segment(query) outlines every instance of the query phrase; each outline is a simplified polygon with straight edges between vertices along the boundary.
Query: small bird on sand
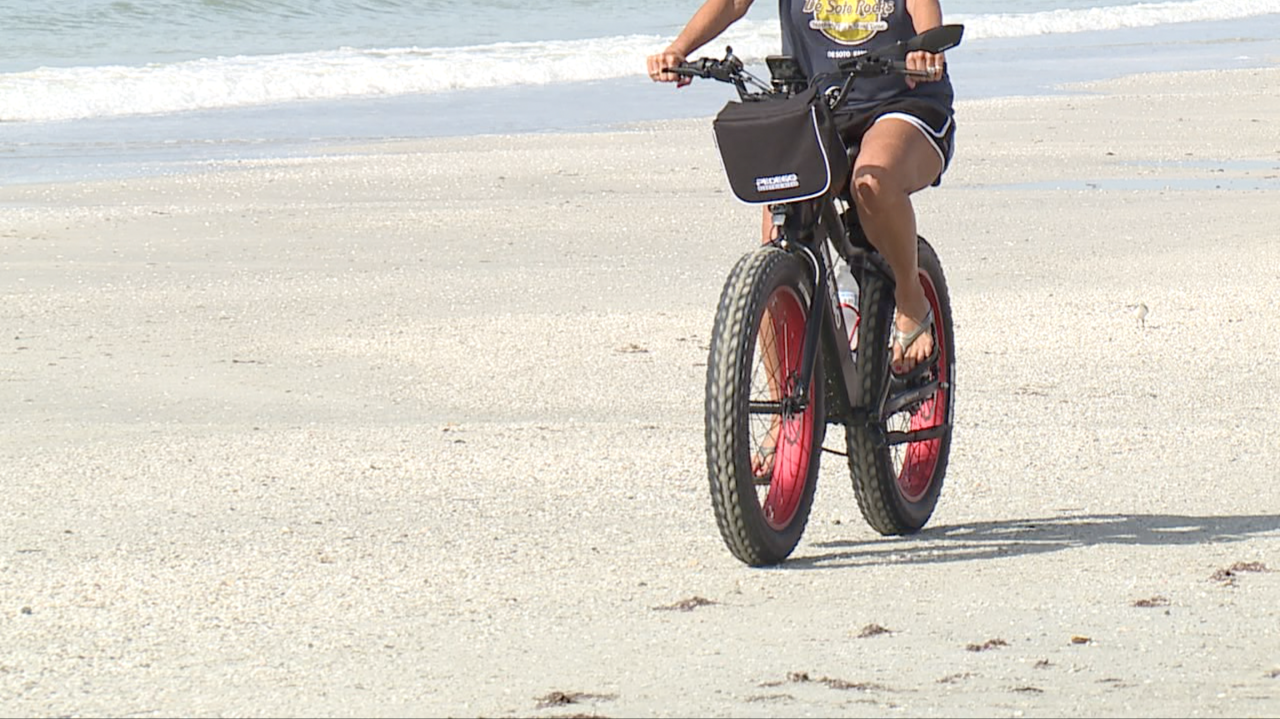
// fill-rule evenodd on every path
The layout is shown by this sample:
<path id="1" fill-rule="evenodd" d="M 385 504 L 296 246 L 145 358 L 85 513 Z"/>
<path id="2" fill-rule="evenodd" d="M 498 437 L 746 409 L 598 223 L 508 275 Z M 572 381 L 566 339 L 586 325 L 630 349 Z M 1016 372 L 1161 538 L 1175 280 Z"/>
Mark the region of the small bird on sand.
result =
<path id="1" fill-rule="evenodd" d="M 1148 306 L 1144 303 L 1141 302 L 1134 306 L 1134 314 L 1141 327 L 1145 328 L 1145 319 L 1148 314 L 1149 310 Z"/>

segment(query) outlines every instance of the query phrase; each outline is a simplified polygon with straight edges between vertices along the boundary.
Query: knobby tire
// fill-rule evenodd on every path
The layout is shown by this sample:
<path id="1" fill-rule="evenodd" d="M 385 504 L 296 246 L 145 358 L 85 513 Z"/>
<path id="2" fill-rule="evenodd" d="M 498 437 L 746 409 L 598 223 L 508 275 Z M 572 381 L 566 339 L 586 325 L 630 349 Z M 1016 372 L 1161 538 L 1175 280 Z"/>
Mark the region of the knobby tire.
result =
<path id="1" fill-rule="evenodd" d="M 761 413 L 751 414 L 751 404 L 775 400 L 789 373 L 793 376 L 799 365 L 795 337 L 803 337 L 805 323 L 822 319 L 812 315 L 813 286 L 806 267 L 798 257 L 773 247 L 762 247 L 743 256 L 732 269 L 723 288 L 712 333 L 707 368 L 705 417 L 707 461 L 710 495 L 723 541 L 734 556 L 750 566 L 772 565 L 784 561 L 796 547 L 807 523 L 814 495 L 826 425 L 823 362 L 816 362 L 806 412 L 778 419 L 776 445 L 766 487 L 754 454 L 761 454 L 759 443 L 753 436 L 753 421 L 759 426 Z M 760 373 L 774 379 L 764 388 L 759 380 Z M 773 356 L 773 370 L 763 355 Z"/>
<path id="2" fill-rule="evenodd" d="M 953 326 L 948 289 L 938 256 L 922 237 L 918 242 L 921 279 L 935 315 L 935 337 L 940 353 L 936 371 L 942 387 L 911 416 L 906 429 L 915 429 L 922 424 L 946 424 L 945 433 L 939 438 L 890 447 L 885 440 L 892 420 L 904 421 L 902 417 L 888 418 L 874 416 L 850 424 L 846 431 L 849 470 L 860 511 L 870 526 L 883 535 L 906 535 L 922 530 L 934 511 L 941 491 L 949 456 L 953 405 L 955 360 Z M 891 354 L 889 348 L 895 306 L 893 281 L 877 272 L 864 272 L 861 283 L 861 325 L 855 363 L 859 385 L 855 394 L 861 406 L 880 408 L 889 390 Z M 886 351 L 866 351 L 875 346 Z"/>

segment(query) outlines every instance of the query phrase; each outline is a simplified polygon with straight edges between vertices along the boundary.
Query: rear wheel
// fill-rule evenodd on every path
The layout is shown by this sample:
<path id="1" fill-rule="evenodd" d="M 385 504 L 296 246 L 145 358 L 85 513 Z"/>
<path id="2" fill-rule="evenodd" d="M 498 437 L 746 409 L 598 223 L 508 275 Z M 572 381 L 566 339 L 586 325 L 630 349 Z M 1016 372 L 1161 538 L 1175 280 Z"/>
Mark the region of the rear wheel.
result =
<path id="1" fill-rule="evenodd" d="M 921 529 L 933 513 L 940 494 L 949 457 L 954 388 L 954 336 L 949 293 L 938 257 L 930 245 L 919 239 L 919 278 L 934 314 L 933 338 L 939 352 L 935 367 L 906 383 L 891 377 L 889 344 L 894 314 L 893 284 L 881 275 L 868 272 L 863 279 L 861 299 L 862 319 L 856 365 L 862 406 L 882 408 L 878 415 L 850 425 L 846 433 L 849 464 L 855 493 L 864 518 L 878 532 L 888 535 L 910 534 Z M 883 351 L 867 351 L 872 346 Z"/>
<path id="2" fill-rule="evenodd" d="M 797 395 L 804 335 L 811 317 L 813 289 L 803 264 L 794 255 L 766 246 L 743 257 L 732 270 L 722 292 L 711 339 L 706 386 L 706 442 L 710 493 L 721 534 L 731 553 L 746 564 L 757 566 L 782 562 L 796 547 L 807 523 L 813 499 L 825 427 L 823 363 L 817 361 L 803 408 L 790 403 Z"/>

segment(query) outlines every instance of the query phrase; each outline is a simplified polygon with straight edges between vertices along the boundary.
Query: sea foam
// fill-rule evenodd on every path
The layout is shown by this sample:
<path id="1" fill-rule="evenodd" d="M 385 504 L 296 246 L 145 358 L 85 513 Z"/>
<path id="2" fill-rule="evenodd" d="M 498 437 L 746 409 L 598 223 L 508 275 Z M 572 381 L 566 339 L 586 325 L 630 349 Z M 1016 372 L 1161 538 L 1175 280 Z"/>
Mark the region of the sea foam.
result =
<path id="1" fill-rule="evenodd" d="M 0 75 L 0 121 L 44 121 L 231 108 L 306 100 L 441 93 L 519 85 L 546 85 L 643 76 L 645 57 L 670 40 L 653 35 L 627 35 L 574 41 L 510 42 L 461 47 L 368 49 L 346 48 L 322 52 L 222 57 L 138 66 L 49 67 Z M 966 24 L 966 41 L 1216 21 L 1280 13 L 1280 0 L 1194 0 L 1071 10 L 948 16 L 948 21 Z M 776 21 L 743 20 L 699 54 L 720 56 L 728 45 L 747 63 L 757 62 L 780 46 Z"/>

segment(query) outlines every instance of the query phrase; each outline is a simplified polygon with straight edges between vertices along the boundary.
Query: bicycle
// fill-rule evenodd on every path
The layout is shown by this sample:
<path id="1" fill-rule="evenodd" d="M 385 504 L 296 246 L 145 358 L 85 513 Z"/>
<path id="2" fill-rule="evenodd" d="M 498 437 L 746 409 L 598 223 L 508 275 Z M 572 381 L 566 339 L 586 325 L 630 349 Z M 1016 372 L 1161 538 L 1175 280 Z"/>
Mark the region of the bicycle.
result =
<path id="1" fill-rule="evenodd" d="M 952 432 L 955 349 L 950 298 L 938 254 L 923 237 L 918 237 L 920 279 L 933 312 L 934 354 L 902 377 L 890 372 L 890 341 L 895 309 L 893 272 L 867 239 L 859 223 L 846 172 L 843 179 L 816 196 L 768 204 L 777 238 L 741 256 L 728 275 L 717 306 L 707 365 L 705 412 L 707 464 L 711 498 L 722 538 L 733 555 L 750 566 L 783 563 L 799 543 L 811 511 L 822 451 L 846 455 L 860 514 L 881 535 L 911 534 L 923 528 L 936 508 L 948 462 Z M 743 104 L 794 98 L 810 86 L 791 57 L 767 57 L 772 82 L 768 85 L 746 71 L 730 47 L 723 59 L 704 58 L 669 69 L 684 76 L 714 79 L 735 85 Z M 911 75 L 903 59 L 910 50 L 941 52 L 959 44 L 964 26 L 945 24 L 882 51 L 840 62 L 842 81 L 820 99 L 832 110 L 842 101 L 858 77 L 894 73 Z M 847 264 L 860 292 L 851 324 L 836 308 L 833 252 Z M 827 424 L 845 426 L 846 452 L 824 447 Z M 776 177 L 756 178 L 756 186 L 780 182 Z"/>

